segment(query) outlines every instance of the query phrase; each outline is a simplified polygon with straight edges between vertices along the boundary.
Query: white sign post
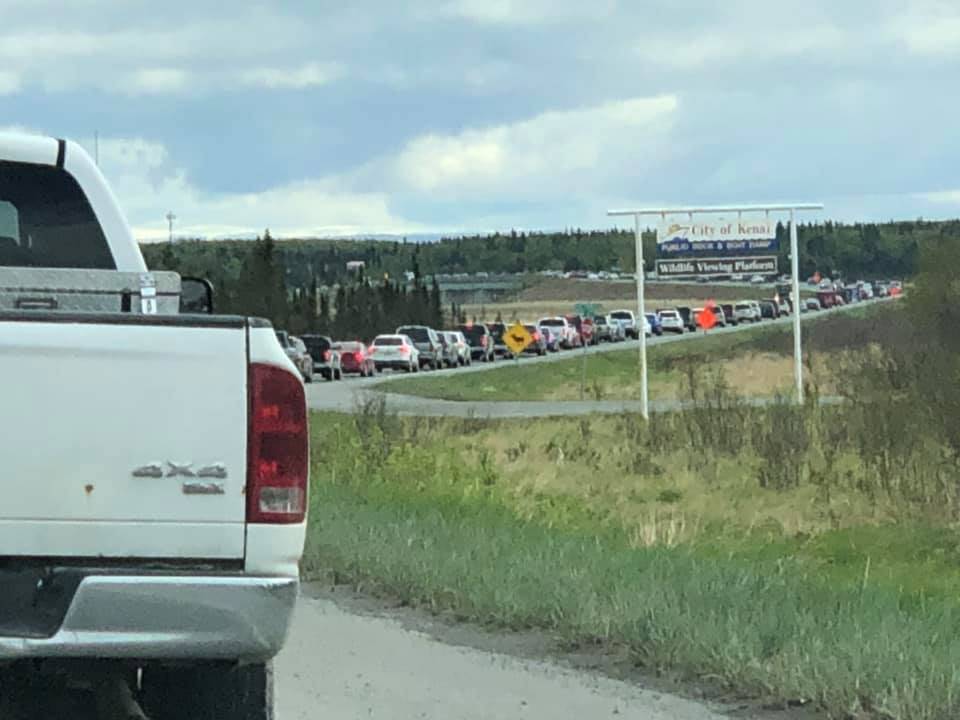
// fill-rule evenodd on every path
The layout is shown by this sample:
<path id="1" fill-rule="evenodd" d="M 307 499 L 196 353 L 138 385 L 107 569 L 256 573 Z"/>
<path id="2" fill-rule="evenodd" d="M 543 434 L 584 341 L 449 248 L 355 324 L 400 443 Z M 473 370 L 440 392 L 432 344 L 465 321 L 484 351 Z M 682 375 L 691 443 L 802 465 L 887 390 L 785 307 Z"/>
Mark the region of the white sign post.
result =
<path id="1" fill-rule="evenodd" d="M 637 299 L 640 316 L 637 321 L 639 329 L 641 390 L 641 415 L 649 420 L 646 350 L 646 336 L 642 325 L 645 315 L 644 284 L 644 263 L 640 222 L 640 216 L 660 216 L 657 243 L 667 253 L 713 252 L 749 254 L 771 249 L 777 224 L 768 217 L 770 212 L 790 212 L 790 251 L 791 259 L 794 343 L 794 371 L 797 403 L 803 403 L 802 354 L 800 320 L 799 267 L 795 213 L 804 210 L 823 210 L 823 204 L 796 203 L 791 204 L 657 208 L 650 208 L 608 211 L 608 216 L 633 216 L 635 220 Z M 737 213 L 736 221 L 720 220 L 694 221 L 694 215 L 713 215 L 723 213 Z M 743 219 L 743 213 L 764 213 L 763 219 Z M 667 216 L 686 216 L 685 221 L 668 222 Z"/>

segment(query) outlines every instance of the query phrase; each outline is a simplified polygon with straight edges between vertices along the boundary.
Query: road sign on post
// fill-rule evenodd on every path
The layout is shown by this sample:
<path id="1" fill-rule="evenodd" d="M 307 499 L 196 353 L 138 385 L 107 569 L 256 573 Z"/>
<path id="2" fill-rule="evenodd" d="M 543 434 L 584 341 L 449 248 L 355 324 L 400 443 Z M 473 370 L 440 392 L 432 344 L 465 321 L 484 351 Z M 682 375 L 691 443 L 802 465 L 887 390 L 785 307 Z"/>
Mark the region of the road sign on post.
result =
<path id="1" fill-rule="evenodd" d="M 517 322 L 505 330 L 504 337 L 504 342 L 514 355 L 518 358 L 523 351 L 529 346 L 533 339 L 530 333 L 522 323 Z"/>
<path id="2" fill-rule="evenodd" d="M 770 212 L 789 212 L 792 274 L 794 306 L 794 363 L 797 402 L 803 402 L 802 364 L 800 333 L 798 255 L 795 212 L 805 210 L 823 210 L 823 204 L 794 203 L 790 204 L 653 208 L 610 210 L 607 216 L 633 216 L 635 224 L 637 291 L 640 323 L 644 315 L 644 267 L 640 225 L 640 216 L 659 216 L 661 220 L 658 229 L 658 243 L 679 254 L 703 252 L 715 253 L 750 252 L 776 248 L 775 226 L 769 216 Z M 640 331 L 641 414 L 648 419 L 646 347 L 645 334 Z M 694 214 L 714 214 L 737 213 L 737 222 L 713 223 L 694 223 Z M 742 222 L 742 213 L 765 213 L 763 222 Z M 668 215 L 684 215 L 688 223 L 667 223 Z"/>

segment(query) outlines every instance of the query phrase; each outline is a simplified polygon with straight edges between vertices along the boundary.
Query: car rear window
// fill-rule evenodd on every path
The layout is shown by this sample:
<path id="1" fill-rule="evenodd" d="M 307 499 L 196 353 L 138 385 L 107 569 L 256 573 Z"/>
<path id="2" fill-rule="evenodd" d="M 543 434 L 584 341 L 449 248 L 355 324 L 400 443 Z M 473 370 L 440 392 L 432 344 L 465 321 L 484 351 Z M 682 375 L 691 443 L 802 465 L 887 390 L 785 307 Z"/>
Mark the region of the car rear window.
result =
<path id="1" fill-rule="evenodd" d="M 331 345 L 328 339 L 324 337 L 320 337 L 316 336 L 312 337 L 309 336 L 302 339 L 309 353 L 313 355 L 324 352 L 329 349 Z"/>
<path id="2" fill-rule="evenodd" d="M 621 311 L 615 311 L 610 314 L 610 318 L 627 320 L 631 319 L 631 314 L 627 312 Z"/>
<path id="3" fill-rule="evenodd" d="M 430 338 L 428 330 L 425 328 L 409 327 L 411 328 L 400 328 L 398 332 L 406 335 L 416 342 L 429 342 Z"/>
<path id="4" fill-rule="evenodd" d="M 539 324 L 542 326 L 557 327 L 564 327 L 564 320 L 557 318 L 553 318 L 551 319 L 547 319 L 541 320 Z"/>
<path id="5" fill-rule="evenodd" d="M 375 339 L 374 344 L 378 346 L 399 346 L 403 344 L 402 338 L 396 337 L 379 337 Z"/>
<path id="6" fill-rule="evenodd" d="M 471 326 L 461 326 L 460 330 L 468 340 L 480 342 L 478 341 L 487 335 L 486 328 L 482 325 L 473 325 Z"/>
<path id="7" fill-rule="evenodd" d="M 65 170 L 50 166 L 4 161 L 0 161 L 0 266 L 95 269 L 117 269 L 100 225 L 86 197 L 76 180 Z"/>
<path id="8" fill-rule="evenodd" d="M 675 318 L 679 317 L 679 313 L 674 310 L 663 310 L 659 312 L 660 317 L 664 317 Z"/>
<path id="9" fill-rule="evenodd" d="M 362 351 L 364 347 L 361 343 L 355 342 L 343 342 L 337 344 L 338 349 L 348 352 L 358 352 Z"/>

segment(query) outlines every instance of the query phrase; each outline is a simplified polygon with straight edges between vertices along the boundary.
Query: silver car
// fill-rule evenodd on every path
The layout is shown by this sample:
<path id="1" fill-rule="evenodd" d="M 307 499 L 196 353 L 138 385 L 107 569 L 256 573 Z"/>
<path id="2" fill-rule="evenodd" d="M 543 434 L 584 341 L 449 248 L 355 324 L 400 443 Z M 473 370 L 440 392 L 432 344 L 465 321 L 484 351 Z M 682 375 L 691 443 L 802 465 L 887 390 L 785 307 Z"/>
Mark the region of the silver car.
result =
<path id="1" fill-rule="evenodd" d="M 464 366 L 468 366 L 472 364 L 471 350 L 469 344 L 463 334 L 458 331 L 443 331 L 441 334 L 450 347 L 455 350 L 454 356 L 457 365 Z"/>

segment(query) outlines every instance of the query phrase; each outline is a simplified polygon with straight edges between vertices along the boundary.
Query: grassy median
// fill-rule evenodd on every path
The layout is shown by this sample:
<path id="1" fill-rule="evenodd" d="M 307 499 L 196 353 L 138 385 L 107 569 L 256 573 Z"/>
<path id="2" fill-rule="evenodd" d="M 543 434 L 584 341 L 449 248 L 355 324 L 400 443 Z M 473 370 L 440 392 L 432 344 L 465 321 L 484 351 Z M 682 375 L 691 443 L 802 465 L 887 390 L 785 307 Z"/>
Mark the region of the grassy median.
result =
<path id="1" fill-rule="evenodd" d="M 386 380 L 378 386 L 385 391 L 432 398 L 462 401 L 493 400 L 575 400 L 582 399 L 595 400 L 634 398 L 639 395 L 638 362 L 635 348 L 588 355 L 585 359 L 574 351 L 565 359 L 550 363 L 524 364 L 524 360 L 503 362 L 502 367 L 477 374 L 435 376 Z M 788 324 L 767 325 L 761 324 L 738 332 L 701 335 L 683 342 L 654 345 L 648 348 L 650 395 L 654 400 L 676 400 L 683 395 L 686 380 L 693 369 L 709 366 L 721 372 L 743 395 L 769 397 L 792 387 L 792 326 Z M 864 347 L 872 342 L 882 343 L 891 334 L 891 316 L 897 312 L 893 304 L 885 303 L 804 320 L 804 342 L 809 379 L 825 393 L 834 394 L 844 379 L 835 371 L 843 352 Z"/>
<path id="2" fill-rule="evenodd" d="M 312 513 L 305 572 L 333 572 L 338 579 L 427 608 L 503 628 L 549 630 L 570 647 L 627 649 L 638 666 L 716 681 L 731 689 L 770 700 L 814 703 L 832 717 L 931 719 L 958 716 L 960 653 L 960 541 L 954 528 L 959 514 L 953 483 L 937 441 L 917 442 L 916 421 L 889 397 L 891 404 L 753 408 L 698 389 L 698 409 L 664 416 L 648 425 L 635 416 L 507 421 L 393 417 L 375 402 L 350 415 L 314 415 Z"/>

